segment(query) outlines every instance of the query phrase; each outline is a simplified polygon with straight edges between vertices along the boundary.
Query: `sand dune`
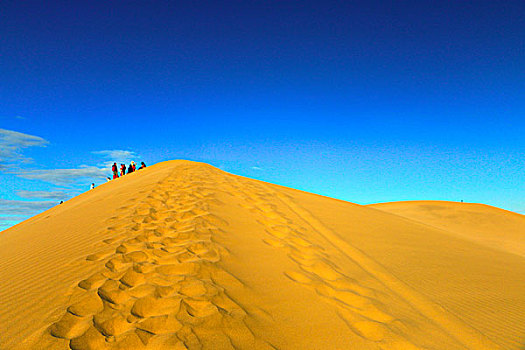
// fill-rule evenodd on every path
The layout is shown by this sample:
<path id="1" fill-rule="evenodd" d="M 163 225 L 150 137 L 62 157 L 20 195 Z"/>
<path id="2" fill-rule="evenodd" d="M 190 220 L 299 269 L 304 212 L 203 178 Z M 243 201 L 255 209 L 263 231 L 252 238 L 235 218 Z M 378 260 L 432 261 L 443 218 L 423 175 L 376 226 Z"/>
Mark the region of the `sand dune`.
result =
<path id="1" fill-rule="evenodd" d="M 205 164 L 185 161 L 164 162 L 103 185 L 0 233 L 0 349 L 387 349 L 520 349 L 525 339 L 525 257 L 505 249 L 487 246 L 495 231 L 483 230 L 483 236 L 463 237 L 461 231 L 475 232 L 466 220 L 444 223 L 448 230 L 425 217 L 402 217 L 383 211 L 388 208 L 362 206 L 229 174 Z M 505 225 L 507 235 L 518 239 L 523 233 L 520 215 L 511 224 L 498 209 L 483 207 L 492 226 Z M 458 210 L 456 216 L 470 215 Z"/>
<path id="2" fill-rule="evenodd" d="M 437 201 L 411 201 L 407 202 L 400 202 L 373 204 L 371 207 L 411 219 L 447 231 L 452 234 L 489 247 L 516 254 L 525 257 L 525 216 L 520 214 L 481 204 Z"/>

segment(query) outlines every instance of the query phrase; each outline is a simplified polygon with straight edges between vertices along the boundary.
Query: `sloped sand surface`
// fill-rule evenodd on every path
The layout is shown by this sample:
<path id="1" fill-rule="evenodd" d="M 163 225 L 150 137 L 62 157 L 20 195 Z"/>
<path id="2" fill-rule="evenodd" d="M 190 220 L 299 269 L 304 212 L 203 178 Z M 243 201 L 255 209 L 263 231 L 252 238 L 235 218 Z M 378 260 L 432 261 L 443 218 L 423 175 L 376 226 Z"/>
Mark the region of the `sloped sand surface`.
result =
<path id="1" fill-rule="evenodd" d="M 383 211 L 232 175 L 205 164 L 185 161 L 171 161 L 158 164 L 103 185 L 22 223 L 0 234 L 0 349 L 7 349 L 445 349 L 520 349 L 525 338 L 525 258 L 452 235 L 448 231 Z"/>
<path id="2" fill-rule="evenodd" d="M 380 203 L 369 206 L 374 208 L 411 219 L 446 231 L 453 235 L 496 249 L 516 254 L 525 257 L 525 216 L 520 214 L 482 204 L 439 201 L 409 201 L 403 202 Z"/>

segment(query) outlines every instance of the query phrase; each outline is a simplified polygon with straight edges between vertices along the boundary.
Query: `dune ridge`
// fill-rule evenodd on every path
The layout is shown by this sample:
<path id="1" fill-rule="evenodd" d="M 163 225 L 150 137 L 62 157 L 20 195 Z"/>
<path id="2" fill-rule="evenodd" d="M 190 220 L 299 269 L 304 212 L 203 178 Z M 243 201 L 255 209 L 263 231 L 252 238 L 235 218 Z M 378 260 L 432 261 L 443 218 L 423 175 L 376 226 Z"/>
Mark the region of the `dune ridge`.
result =
<path id="1" fill-rule="evenodd" d="M 489 249 L 465 240 L 452 238 L 440 229 L 403 219 L 377 209 L 336 200 L 229 174 L 206 164 L 184 161 L 171 161 L 158 164 L 103 185 L 14 227 L 0 235 L 0 271 L 5 285 L 0 292 L 0 327 L 5 330 L 0 337 L 0 349 L 276 349 L 356 348 L 361 349 L 519 349 L 525 336 L 525 259 L 516 255 Z M 475 268 L 458 266 L 457 262 L 473 264 L 486 273 L 482 279 Z M 432 276 L 442 284 L 439 288 L 429 288 Z M 435 263 L 447 256 L 452 264 Z M 488 256 L 494 266 L 482 263 Z M 509 268 L 515 273 L 500 273 Z"/>
<path id="2" fill-rule="evenodd" d="M 404 202 L 397 202 L 373 204 L 370 207 L 397 215 L 429 225 L 446 231 L 453 235 L 496 249 L 525 257 L 525 216 L 517 213 L 482 204 L 439 201 L 408 201 Z"/>

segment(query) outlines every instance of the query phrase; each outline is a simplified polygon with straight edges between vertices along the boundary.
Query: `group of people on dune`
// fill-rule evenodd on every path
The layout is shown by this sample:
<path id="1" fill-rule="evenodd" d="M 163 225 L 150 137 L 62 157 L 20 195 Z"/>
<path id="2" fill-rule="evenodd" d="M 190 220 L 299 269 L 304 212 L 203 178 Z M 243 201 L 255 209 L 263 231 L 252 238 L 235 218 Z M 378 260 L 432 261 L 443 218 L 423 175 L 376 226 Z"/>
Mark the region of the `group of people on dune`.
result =
<path id="1" fill-rule="evenodd" d="M 114 179 L 119 178 L 119 170 L 117 167 L 116 161 L 112 166 L 113 178 Z M 133 172 L 137 170 L 136 165 L 134 161 L 131 161 L 131 162 L 128 168 L 127 167 L 127 172 L 128 174 Z M 121 164 L 120 169 L 120 176 L 124 176 L 126 173 L 126 166 L 125 164 Z M 141 161 L 141 166 L 137 169 L 140 170 L 146 167 L 145 163 Z M 110 180 L 109 176 L 108 178 L 108 182 Z"/>

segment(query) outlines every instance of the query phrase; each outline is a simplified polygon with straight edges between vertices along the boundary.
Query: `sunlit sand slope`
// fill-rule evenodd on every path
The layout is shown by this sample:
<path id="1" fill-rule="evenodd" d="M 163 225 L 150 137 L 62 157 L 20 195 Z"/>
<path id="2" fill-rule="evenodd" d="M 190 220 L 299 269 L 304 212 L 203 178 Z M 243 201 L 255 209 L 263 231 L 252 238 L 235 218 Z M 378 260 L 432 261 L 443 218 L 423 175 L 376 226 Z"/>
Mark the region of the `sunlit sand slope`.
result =
<path id="1" fill-rule="evenodd" d="M 525 216 L 512 212 L 481 204 L 435 201 L 410 201 L 406 202 L 398 202 L 374 204 L 371 207 L 424 223 L 447 231 L 452 234 L 492 248 L 516 254 L 525 257 Z"/>
<path id="2" fill-rule="evenodd" d="M 413 349 L 519 349 L 525 336 L 525 258 L 499 251 L 453 236 L 441 230 L 374 209 L 232 175 L 205 164 L 182 161 L 172 161 L 156 165 L 98 187 L 0 234 L 0 349 Z"/>

